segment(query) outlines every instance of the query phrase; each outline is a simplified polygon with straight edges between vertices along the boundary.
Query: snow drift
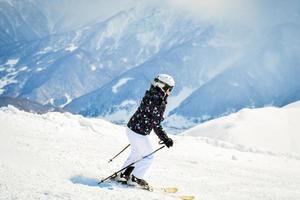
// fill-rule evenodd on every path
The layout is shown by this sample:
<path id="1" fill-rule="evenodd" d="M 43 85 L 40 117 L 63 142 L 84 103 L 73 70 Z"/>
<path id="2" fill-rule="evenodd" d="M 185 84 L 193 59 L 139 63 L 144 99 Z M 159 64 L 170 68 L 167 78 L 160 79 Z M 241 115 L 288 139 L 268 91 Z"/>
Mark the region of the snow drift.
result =
<path id="1" fill-rule="evenodd" d="M 300 126 L 299 122 L 300 116 L 300 102 L 296 102 L 283 108 L 268 107 L 257 109 L 244 109 L 238 112 L 225 117 L 213 120 L 195 127 L 185 132 L 188 135 L 209 137 L 214 139 L 221 140 L 240 145 L 254 147 L 263 150 L 267 150 L 275 152 L 281 152 L 296 153 L 300 156 L 300 148 L 299 144 L 300 138 Z"/>

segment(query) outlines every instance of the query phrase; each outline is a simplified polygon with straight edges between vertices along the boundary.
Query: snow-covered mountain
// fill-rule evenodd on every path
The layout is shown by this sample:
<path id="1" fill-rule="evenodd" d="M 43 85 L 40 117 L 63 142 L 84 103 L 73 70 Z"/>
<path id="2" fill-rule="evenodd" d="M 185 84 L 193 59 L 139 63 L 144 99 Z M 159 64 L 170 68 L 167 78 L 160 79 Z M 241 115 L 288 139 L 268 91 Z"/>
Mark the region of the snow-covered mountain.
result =
<path id="1" fill-rule="evenodd" d="M 16 42 L 20 42 L 34 40 L 41 38 L 49 34 L 48 21 L 47 17 L 45 16 L 40 8 L 36 7 L 36 4 L 29 0 L 15 1 L 1 0 L 0 3 L 0 46 L 11 44 Z"/>
<path id="2" fill-rule="evenodd" d="M 232 68 L 228 69 L 216 77 L 199 88 L 181 104 L 182 105 L 171 113 L 183 117 L 192 119 L 197 122 L 214 118 L 230 113 L 235 112 L 246 107 L 263 107 L 267 105 L 271 105 L 280 107 L 290 103 L 300 98 L 298 75 L 300 74 L 300 46 L 294 44 L 300 44 L 300 40 L 297 36 L 300 32 L 300 25 L 286 24 L 271 28 L 260 40 L 259 46 L 255 46 L 254 51 L 246 53 L 238 62 L 233 64 Z"/>
<path id="3" fill-rule="evenodd" d="M 187 128 L 198 123 L 234 112 L 246 107 L 263 107 L 267 105 L 282 106 L 300 99 L 300 88 L 298 79 L 300 55 L 299 35 L 300 31 L 298 7 L 300 2 L 292 0 L 275 4 L 270 1 L 259 3 L 256 11 L 262 11 L 263 15 L 250 15 L 261 21 L 253 21 L 242 20 L 237 23 L 228 22 L 224 20 L 206 20 L 196 18 L 189 13 L 161 4 L 154 3 L 150 5 L 141 3 L 136 7 L 122 11 L 105 20 L 96 20 L 85 25 L 74 25 L 57 10 L 57 1 L 45 1 L 33 0 L 29 1 L 1 0 L 3 20 L 0 26 L 1 33 L 5 33 L 6 28 L 11 26 L 11 42 L 0 45 L 0 95 L 5 96 L 26 98 L 40 103 L 64 107 L 71 112 L 93 117 L 97 116 L 121 123 L 126 122 L 137 106 L 145 91 L 156 74 L 161 73 L 171 74 L 176 79 L 176 86 L 168 105 L 166 125 L 175 128 Z M 21 24 L 26 24 L 25 32 L 20 31 Z M 53 13 L 58 13 L 56 17 Z"/>
<path id="4" fill-rule="evenodd" d="M 8 105 L 13 106 L 19 109 L 20 110 L 22 110 L 33 113 L 38 113 L 40 114 L 49 112 L 51 111 L 62 112 L 64 111 L 60 108 L 58 108 L 48 105 L 43 105 L 36 102 L 31 101 L 26 99 L 17 98 L 5 97 L 0 97 L 0 107 L 7 107 Z"/>
<path id="5" fill-rule="evenodd" d="M 124 128 L 99 119 L 89 119 L 67 113 L 49 113 L 42 115 L 27 113 L 11 107 L 0 109 L 0 199 L 25 199 L 29 200 L 38 199 L 115 199 L 119 200 L 130 199 L 178 199 L 172 195 L 167 195 L 160 192 L 149 192 L 137 189 L 110 186 L 109 184 L 97 185 L 98 180 L 107 176 L 120 168 L 129 151 L 122 153 L 113 163 L 106 163 L 110 158 L 128 143 Z M 182 136 L 172 136 L 175 142 L 174 146 L 169 149 L 164 149 L 155 154 L 155 159 L 146 176 L 149 183 L 157 187 L 164 186 L 175 186 L 180 190 L 174 195 L 193 195 L 196 199 L 219 200 L 247 200 L 284 199 L 295 200 L 300 198 L 300 163 L 299 158 L 273 152 L 255 151 L 251 148 L 198 136 L 180 135 Z M 248 111 L 243 116 L 239 116 L 240 123 L 251 123 L 261 132 L 252 132 L 266 143 L 271 142 L 264 139 L 264 131 L 272 128 L 273 124 L 253 121 Z M 281 117 L 278 113 L 270 115 L 269 110 L 259 110 L 260 114 L 265 113 L 274 120 Z M 200 131 L 211 132 L 216 128 L 207 124 L 206 128 Z M 292 111 L 290 116 L 292 121 L 299 119 L 299 111 L 294 116 Z M 295 126 L 284 124 L 286 130 L 294 131 Z M 152 134 L 154 149 L 157 145 L 157 137 Z M 225 118 L 220 120 L 219 124 L 229 124 Z M 240 126 L 240 131 L 247 131 L 248 126 Z M 282 149 L 280 143 L 273 143 Z M 246 144 L 250 145 L 251 140 Z"/>
<path id="6" fill-rule="evenodd" d="M 195 35 L 186 36 L 201 28 L 194 25 L 192 20 L 184 18 L 175 15 L 170 11 L 155 8 L 151 8 L 146 14 L 139 9 L 131 9 L 120 13 L 105 21 L 88 26 L 63 34 L 51 35 L 40 40 L 29 42 L 17 46 L 4 46 L 0 51 L 3 52 L 1 72 L 2 76 L 1 81 L 2 95 L 11 96 L 18 96 L 28 98 L 44 104 L 48 103 L 62 106 L 70 102 L 72 99 L 87 93 L 100 87 L 122 73 L 155 57 L 170 49 L 182 44 Z M 161 18 L 165 19 L 163 23 L 159 23 Z"/>
<path id="7" fill-rule="evenodd" d="M 103 21 L 103 17 L 100 13 L 88 14 L 86 9 L 90 6 L 84 6 L 85 2 L 81 0 L 73 1 L 70 7 L 70 0 L 0 0 L 0 46 L 1 46 L 17 42 L 29 41 L 33 40 L 40 39 L 51 34 L 61 33 L 73 30 L 90 23 L 100 17 Z M 90 2 L 91 5 L 99 6 L 96 1 Z M 74 12 L 82 14 L 80 15 L 73 15 Z"/>
<path id="8" fill-rule="evenodd" d="M 299 49 L 300 40 L 296 35 L 300 34 L 300 26 L 296 24 L 277 25 L 266 30 L 264 35 L 259 35 L 244 42 L 247 44 L 234 44 L 242 41 L 240 37 L 236 37 L 236 41 L 231 41 L 225 31 L 221 37 L 220 29 L 206 26 L 198 28 L 191 33 L 192 37 L 184 43 L 161 54 L 137 67 L 128 71 L 91 94 L 85 95 L 73 101 L 65 108 L 70 111 L 88 116 L 101 116 L 116 122 L 126 122 L 138 104 L 144 92 L 149 86 L 152 79 L 159 73 L 168 73 L 174 76 L 177 84 L 175 90 L 170 99 L 169 111 L 170 117 L 166 122 L 169 127 L 180 128 L 185 128 L 203 121 L 219 117 L 239 110 L 245 107 L 262 107 L 270 105 L 281 107 L 300 98 L 299 94 L 300 83 L 298 79 L 300 58 Z M 185 127 L 177 120 L 185 121 Z M 113 90 L 117 85 L 119 90 Z M 252 40 L 257 40 L 254 44 Z"/>
<path id="9" fill-rule="evenodd" d="M 102 116 L 108 119 L 119 122 L 126 121 L 129 115 L 134 111 L 146 89 L 150 88 L 150 84 L 158 73 L 167 73 L 172 75 L 176 81 L 176 86 L 173 95 L 170 99 L 169 111 L 177 107 L 186 97 L 192 93 L 194 89 L 198 87 L 220 73 L 224 70 L 230 67 L 230 63 L 237 59 L 236 53 L 238 48 L 230 47 L 230 45 L 226 45 L 216 48 L 209 43 L 216 38 L 216 32 L 213 27 L 200 26 L 190 30 L 188 39 L 185 34 L 175 42 L 175 47 L 159 52 L 155 57 L 139 66 L 127 71 L 99 89 L 81 97 L 73 101 L 65 107 L 69 111 L 82 114 L 85 116 Z M 174 35 L 168 43 L 174 43 L 175 37 Z M 207 59 L 213 56 L 214 54 L 214 59 Z"/>

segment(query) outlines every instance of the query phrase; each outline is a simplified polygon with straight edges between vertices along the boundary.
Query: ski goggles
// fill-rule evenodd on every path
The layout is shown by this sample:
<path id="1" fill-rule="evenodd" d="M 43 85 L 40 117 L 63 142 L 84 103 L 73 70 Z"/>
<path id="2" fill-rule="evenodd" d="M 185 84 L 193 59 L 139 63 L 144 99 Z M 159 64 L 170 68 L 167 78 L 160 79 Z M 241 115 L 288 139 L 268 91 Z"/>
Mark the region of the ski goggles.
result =
<path id="1" fill-rule="evenodd" d="M 157 86 L 161 88 L 166 94 L 170 95 L 170 94 L 174 87 L 167 84 L 163 82 L 156 78 L 154 81 L 155 81 Z"/>
<path id="2" fill-rule="evenodd" d="M 169 84 L 165 84 L 165 87 L 164 85 L 162 89 L 166 92 L 168 93 L 169 92 L 170 94 L 173 89 L 173 87 L 168 85 Z"/>

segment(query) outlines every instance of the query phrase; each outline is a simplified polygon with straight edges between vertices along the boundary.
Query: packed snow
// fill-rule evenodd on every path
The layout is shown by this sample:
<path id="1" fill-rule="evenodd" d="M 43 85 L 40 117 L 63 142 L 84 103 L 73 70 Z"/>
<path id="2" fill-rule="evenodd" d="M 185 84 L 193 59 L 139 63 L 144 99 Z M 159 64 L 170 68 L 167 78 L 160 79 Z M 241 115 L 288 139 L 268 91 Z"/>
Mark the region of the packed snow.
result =
<path id="1" fill-rule="evenodd" d="M 296 108 L 300 109 L 300 101 L 295 101 L 297 102 L 294 102 L 283 107 L 286 108 Z"/>
<path id="2" fill-rule="evenodd" d="M 0 108 L 0 199 L 24 199 L 28 200 L 43 199 L 87 199 L 91 200 L 106 199 L 116 200 L 133 199 L 176 199 L 175 195 L 168 195 L 158 192 L 148 192 L 143 190 L 118 187 L 113 189 L 102 185 L 98 186 L 96 182 L 119 169 L 128 154 L 128 150 L 109 164 L 108 160 L 128 144 L 124 127 L 115 125 L 100 119 L 89 119 L 67 113 L 49 113 L 42 115 L 28 113 L 20 111 L 12 107 Z M 146 178 L 153 186 L 174 186 L 179 188 L 178 195 L 194 195 L 196 199 L 215 200 L 240 200 L 249 199 L 296 200 L 300 199 L 300 160 L 288 157 L 242 151 L 240 150 L 241 146 L 231 144 L 224 145 L 220 142 L 208 138 L 183 135 L 178 136 L 171 136 L 175 142 L 174 147 L 169 149 L 165 148 L 156 154 L 153 164 L 149 170 Z M 151 134 L 154 147 L 158 147 L 156 134 Z M 213 131 L 215 127 L 211 127 L 207 132 Z"/>

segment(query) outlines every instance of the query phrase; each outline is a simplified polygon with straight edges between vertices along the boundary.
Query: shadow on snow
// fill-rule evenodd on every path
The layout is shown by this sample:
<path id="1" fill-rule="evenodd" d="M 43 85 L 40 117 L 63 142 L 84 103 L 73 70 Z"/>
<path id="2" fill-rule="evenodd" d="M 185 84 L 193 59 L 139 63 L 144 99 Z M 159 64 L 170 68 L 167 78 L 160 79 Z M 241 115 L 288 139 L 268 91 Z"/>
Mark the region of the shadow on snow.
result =
<path id="1" fill-rule="evenodd" d="M 99 180 L 94 178 L 85 177 L 81 175 L 76 175 L 78 176 L 74 176 L 70 178 L 70 181 L 74 184 L 78 184 L 87 186 L 96 187 L 104 188 L 109 189 L 113 189 L 113 188 L 112 184 L 108 182 L 104 182 L 100 184 L 98 184 Z"/>

